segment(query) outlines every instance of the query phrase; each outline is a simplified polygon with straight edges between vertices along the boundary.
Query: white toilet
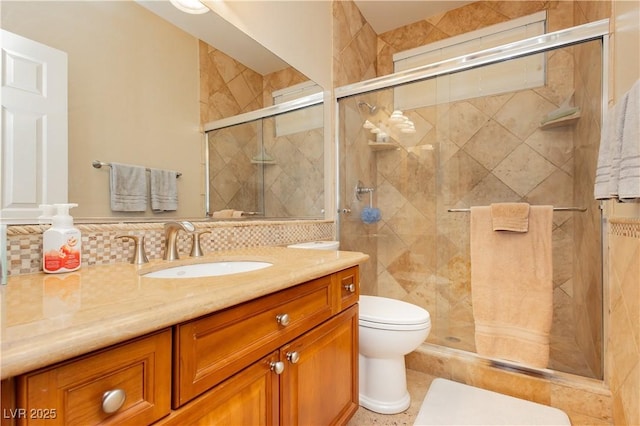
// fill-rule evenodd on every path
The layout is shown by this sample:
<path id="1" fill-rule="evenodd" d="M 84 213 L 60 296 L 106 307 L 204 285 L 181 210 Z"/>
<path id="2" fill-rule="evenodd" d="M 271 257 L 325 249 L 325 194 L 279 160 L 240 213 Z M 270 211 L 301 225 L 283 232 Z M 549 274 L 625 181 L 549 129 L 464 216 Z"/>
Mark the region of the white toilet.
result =
<path id="1" fill-rule="evenodd" d="M 404 356 L 414 350 L 426 340 L 431 328 L 430 314 L 424 308 L 402 301 L 383 297 L 361 295 L 359 301 L 359 399 L 360 405 L 372 411 L 384 414 L 393 414 L 401 412 L 410 406 L 410 398 L 407 388 Z M 312 241 L 287 246 L 293 248 L 339 250 L 339 241 Z"/>
<path id="2" fill-rule="evenodd" d="M 359 393 L 360 405 L 372 411 L 384 414 L 393 414 L 401 412 L 410 406 L 410 397 L 407 390 L 405 361 L 404 356 L 417 348 L 427 337 L 431 328 L 430 314 L 425 309 L 403 301 L 381 297 L 361 295 L 359 303 Z"/>

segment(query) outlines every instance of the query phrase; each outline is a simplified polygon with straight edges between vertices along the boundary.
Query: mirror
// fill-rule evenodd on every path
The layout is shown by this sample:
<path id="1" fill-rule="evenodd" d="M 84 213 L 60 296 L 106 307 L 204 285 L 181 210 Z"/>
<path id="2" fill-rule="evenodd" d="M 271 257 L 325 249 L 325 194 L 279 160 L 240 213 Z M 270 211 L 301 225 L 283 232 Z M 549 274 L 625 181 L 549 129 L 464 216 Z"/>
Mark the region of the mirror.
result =
<path id="1" fill-rule="evenodd" d="M 273 116 L 246 120 L 233 125 L 226 126 L 207 132 L 209 175 L 208 207 L 213 218 L 260 219 L 284 219 L 293 217 L 303 219 L 322 219 L 324 215 L 325 196 L 324 191 L 324 153 L 323 104 L 316 104 Z"/>
<path id="2" fill-rule="evenodd" d="M 251 61 L 246 58 L 236 60 L 211 41 L 207 43 L 197 40 L 200 36 L 187 34 L 184 29 L 190 19 L 216 19 L 216 14 L 188 15 L 173 9 L 168 1 L 94 1 L 90 2 L 62 1 L 2 1 L 1 28 L 68 53 L 69 109 L 69 201 L 80 204 L 73 212 L 76 218 L 146 220 L 180 217 L 203 217 L 205 209 L 204 136 L 200 124 L 272 105 L 272 92 L 309 79 L 261 47 L 246 54 L 249 58 L 267 58 L 274 63 L 268 66 L 254 62 L 250 67 L 242 63 Z M 145 213 L 111 212 L 109 205 L 109 167 L 97 169 L 92 166 L 94 160 L 140 165 L 150 168 L 172 169 L 181 173 L 178 183 L 179 207 L 173 212 L 153 213 L 149 207 Z M 221 29 L 225 35 L 219 42 L 239 44 L 224 49 L 250 52 L 247 45 L 256 43 L 245 35 L 239 34 L 223 21 L 211 26 Z M 165 14 L 175 15 L 176 22 L 168 23 Z"/>

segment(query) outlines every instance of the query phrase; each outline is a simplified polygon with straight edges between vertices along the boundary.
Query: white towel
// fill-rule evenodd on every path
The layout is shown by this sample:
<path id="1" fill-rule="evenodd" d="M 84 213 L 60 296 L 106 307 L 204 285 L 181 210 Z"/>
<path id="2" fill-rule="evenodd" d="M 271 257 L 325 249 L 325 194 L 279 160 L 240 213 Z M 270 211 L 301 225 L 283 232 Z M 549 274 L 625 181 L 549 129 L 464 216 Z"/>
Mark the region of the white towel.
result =
<path id="1" fill-rule="evenodd" d="M 627 103 L 625 111 L 624 122 L 621 139 L 619 171 L 618 198 L 622 201 L 632 201 L 636 199 L 640 199 L 640 80 L 638 80 L 629 92 L 627 96 Z"/>
<path id="2" fill-rule="evenodd" d="M 147 190 L 146 171 L 144 167 L 115 163 L 112 162 L 110 173 L 110 203 L 112 211 L 138 212 L 147 210 Z"/>
<path id="3" fill-rule="evenodd" d="M 621 201 L 631 201 L 635 199 L 640 199 L 640 80 L 633 85 L 630 91 L 623 95 L 613 109 L 609 110 L 603 124 L 595 183 L 594 195 L 596 199 L 604 199 L 617 198 Z"/>
<path id="4" fill-rule="evenodd" d="M 169 211 L 176 211 L 178 207 L 177 171 L 156 169 L 151 168 L 150 173 L 151 201 L 151 207 L 154 212 Z"/>

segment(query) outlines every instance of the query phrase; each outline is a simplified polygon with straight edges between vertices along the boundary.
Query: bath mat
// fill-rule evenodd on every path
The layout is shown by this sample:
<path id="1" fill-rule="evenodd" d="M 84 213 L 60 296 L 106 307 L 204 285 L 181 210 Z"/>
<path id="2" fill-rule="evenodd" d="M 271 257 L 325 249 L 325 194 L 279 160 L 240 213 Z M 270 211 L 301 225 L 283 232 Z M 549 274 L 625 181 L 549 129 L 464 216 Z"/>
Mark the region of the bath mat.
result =
<path id="1" fill-rule="evenodd" d="M 571 425 L 568 416 L 562 410 L 544 405 L 463 384 L 440 378 L 433 380 L 413 426 L 431 425 Z"/>

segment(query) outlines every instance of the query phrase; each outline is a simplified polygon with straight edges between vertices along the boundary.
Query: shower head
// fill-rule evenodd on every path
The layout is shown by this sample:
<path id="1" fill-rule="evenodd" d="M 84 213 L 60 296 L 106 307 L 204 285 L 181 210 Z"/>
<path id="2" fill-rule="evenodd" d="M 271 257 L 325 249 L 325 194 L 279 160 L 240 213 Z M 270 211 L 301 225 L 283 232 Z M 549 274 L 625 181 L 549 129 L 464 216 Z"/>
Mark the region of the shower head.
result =
<path id="1" fill-rule="evenodd" d="M 364 106 L 368 107 L 369 111 L 370 114 L 374 114 L 377 110 L 378 106 L 374 105 L 373 106 L 366 102 L 362 101 L 361 100 L 358 104 L 359 107 L 364 105 Z"/>

